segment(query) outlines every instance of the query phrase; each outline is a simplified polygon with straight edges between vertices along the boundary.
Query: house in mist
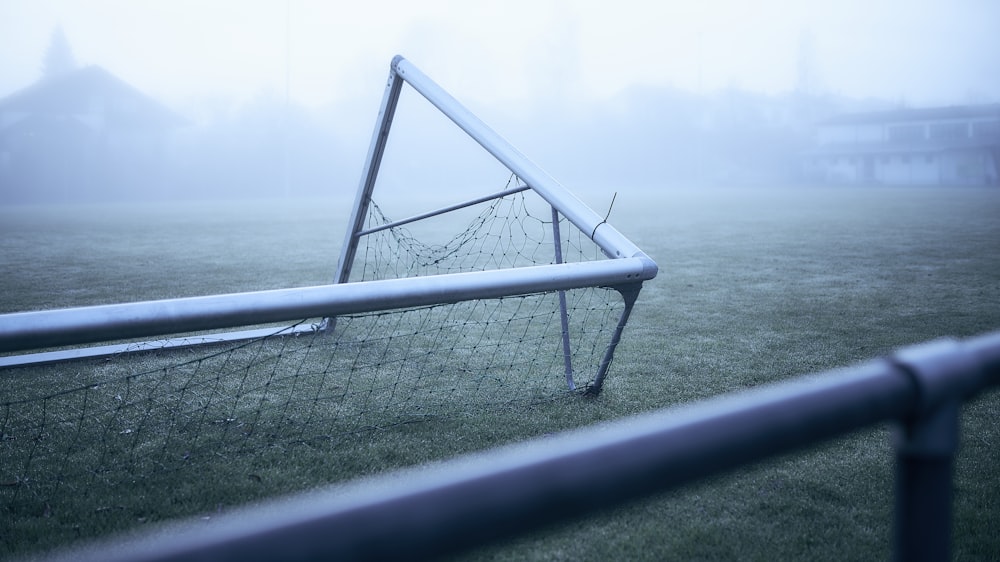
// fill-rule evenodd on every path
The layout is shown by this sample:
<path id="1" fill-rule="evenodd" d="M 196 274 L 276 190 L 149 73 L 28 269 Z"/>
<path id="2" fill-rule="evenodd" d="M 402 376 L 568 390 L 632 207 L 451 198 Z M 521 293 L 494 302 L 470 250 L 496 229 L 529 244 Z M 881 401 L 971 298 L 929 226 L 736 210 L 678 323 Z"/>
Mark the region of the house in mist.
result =
<path id="1" fill-rule="evenodd" d="M 996 185 L 1000 176 L 1000 104 L 892 110 L 838 115 L 819 123 L 816 129 L 813 147 L 803 154 L 801 162 L 804 179 L 812 183 L 850 185 Z"/>
<path id="2" fill-rule="evenodd" d="M 163 188 L 168 138 L 173 129 L 183 124 L 184 120 L 156 101 L 99 66 L 88 66 L 44 77 L 35 83 L 0 100 L 0 202 L 111 200 L 143 198 Z"/>

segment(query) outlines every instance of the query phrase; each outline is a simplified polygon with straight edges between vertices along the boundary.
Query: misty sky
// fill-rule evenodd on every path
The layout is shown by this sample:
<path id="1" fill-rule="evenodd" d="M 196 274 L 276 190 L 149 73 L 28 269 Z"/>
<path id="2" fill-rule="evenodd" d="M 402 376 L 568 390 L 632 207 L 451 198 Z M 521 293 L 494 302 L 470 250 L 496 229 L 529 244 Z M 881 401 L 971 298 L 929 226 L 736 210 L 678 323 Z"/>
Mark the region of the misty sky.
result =
<path id="1" fill-rule="evenodd" d="M 80 64 L 99 64 L 144 91 L 176 107 L 206 99 L 244 99 L 266 92 L 284 96 L 287 77 L 292 100 L 313 108 L 353 100 L 379 98 L 391 56 L 402 53 L 462 101 L 480 104 L 521 102 L 569 96 L 588 101 L 603 101 L 634 86 L 668 86 L 708 93 L 731 86 L 770 94 L 795 90 L 806 65 L 810 88 L 855 97 L 871 96 L 918 105 L 1000 101 L 1000 3 L 995 0 L 842 0 L 831 2 L 788 0 L 659 2 L 619 0 L 613 2 L 544 0 L 381 2 L 199 0 L 0 0 L 0 97 L 37 80 L 53 27 L 61 25 Z"/>

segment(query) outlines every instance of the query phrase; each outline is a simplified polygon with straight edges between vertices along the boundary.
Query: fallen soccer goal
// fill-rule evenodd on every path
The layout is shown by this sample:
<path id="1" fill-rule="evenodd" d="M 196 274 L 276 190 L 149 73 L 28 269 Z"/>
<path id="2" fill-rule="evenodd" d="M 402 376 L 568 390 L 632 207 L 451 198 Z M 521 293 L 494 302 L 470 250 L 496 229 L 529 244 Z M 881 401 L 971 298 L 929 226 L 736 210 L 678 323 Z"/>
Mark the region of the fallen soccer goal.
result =
<path id="1" fill-rule="evenodd" d="M 477 414 L 600 392 L 642 283 L 657 275 L 656 264 L 608 223 L 507 143 L 405 59 L 394 59 L 333 284 L 326 286 L 0 315 L 0 367 L 7 367 L 0 411 L 0 500 L 18 525 L 41 514 L 104 510 L 138 512 L 177 472 L 208 463 L 233 463 L 236 458 L 251 467 L 281 462 L 291 447 L 313 448 L 323 455 L 359 433 L 426 420 Z M 401 89 L 407 82 L 505 167 L 493 193 L 400 217 L 387 215 L 378 204 L 377 178 Z M 223 502 L 224 483 L 212 498 L 181 490 L 167 494 L 172 500 L 183 495 L 195 511 Z M 254 469 L 241 470 L 239 478 L 253 480 Z M 99 348 L 79 348 L 95 341 L 106 344 Z"/>

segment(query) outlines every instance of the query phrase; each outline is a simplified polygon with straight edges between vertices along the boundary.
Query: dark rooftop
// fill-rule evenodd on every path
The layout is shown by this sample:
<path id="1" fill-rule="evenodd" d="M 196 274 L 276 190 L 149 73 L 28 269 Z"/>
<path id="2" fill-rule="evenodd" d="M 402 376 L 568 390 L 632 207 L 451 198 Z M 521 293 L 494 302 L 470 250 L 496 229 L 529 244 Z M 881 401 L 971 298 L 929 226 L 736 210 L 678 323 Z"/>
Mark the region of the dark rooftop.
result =
<path id="1" fill-rule="evenodd" d="M 88 66 L 51 78 L 43 79 L 0 100 L 0 112 L 18 112 L 37 114 L 76 116 L 94 111 L 96 107 L 103 111 L 108 118 L 119 122 L 144 127 L 167 127 L 181 125 L 186 121 L 158 102 L 99 66 Z"/>

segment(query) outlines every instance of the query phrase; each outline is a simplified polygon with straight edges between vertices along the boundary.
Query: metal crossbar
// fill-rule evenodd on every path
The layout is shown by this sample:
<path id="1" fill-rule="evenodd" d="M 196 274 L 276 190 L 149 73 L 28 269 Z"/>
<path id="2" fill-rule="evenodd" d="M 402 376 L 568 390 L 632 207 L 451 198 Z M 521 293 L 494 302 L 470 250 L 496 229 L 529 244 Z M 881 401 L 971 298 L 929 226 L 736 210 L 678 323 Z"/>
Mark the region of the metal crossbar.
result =
<path id="1" fill-rule="evenodd" d="M 892 422 L 897 426 L 894 542 L 895 558 L 946 560 L 950 556 L 951 472 L 958 440 L 958 406 L 980 392 L 1000 384 L 1000 336 L 1000 332 L 963 341 L 941 340 L 903 350 L 888 358 L 873 361 L 854 368 L 706 401 L 680 410 L 666 410 L 607 425 L 601 432 L 590 428 L 420 470 L 413 470 L 253 508 L 211 525 L 182 525 L 132 540 L 70 553 L 72 560 L 120 560 L 153 561 L 213 560 L 416 559 L 447 555 L 582 516 L 689 483 L 741 465 L 800 449 L 880 422 Z"/>
<path id="2" fill-rule="evenodd" d="M 649 258 L 622 259 L 534 266 L 511 269 L 469 272 L 403 279 L 395 279 L 254 292 L 7 314 L 0 316 L 0 351 L 14 351 L 216 329 L 375 311 L 396 309 L 571 289 L 592 286 L 625 286 L 655 277 L 657 267 Z"/>
<path id="3" fill-rule="evenodd" d="M 489 201 L 501 198 L 528 190 L 531 187 L 525 186 L 519 186 L 514 188 L 509 189 L 493 194 L 474 199 L 469 201 L 453 205 L 407 218 L 384 224 L 357 232 L 353 236 L 360 237 L 402 226 L 421 220 L 427 219 Z"/>

